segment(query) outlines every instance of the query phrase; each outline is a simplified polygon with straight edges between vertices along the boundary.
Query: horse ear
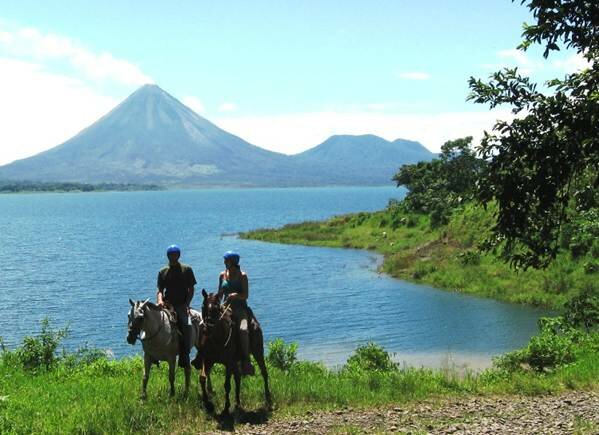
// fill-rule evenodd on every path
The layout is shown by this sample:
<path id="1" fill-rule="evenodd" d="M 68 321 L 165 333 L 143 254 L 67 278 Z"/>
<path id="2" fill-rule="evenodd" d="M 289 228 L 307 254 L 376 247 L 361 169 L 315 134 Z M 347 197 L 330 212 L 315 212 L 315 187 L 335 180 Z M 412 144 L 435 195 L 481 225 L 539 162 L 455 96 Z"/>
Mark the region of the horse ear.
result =
<path id="1" fill-rule="evenodd" d="M 202 294 L 205 299 L 206 297 L 207 299 L 208 295 L 204 288 L 202 290 Z"/>
<path id="2" fill-rule="evenodd" d="M 131 306 L 135 306 L 135 304 L 130 298 L 129 300 L 129 304 L 130 302 Z"/>

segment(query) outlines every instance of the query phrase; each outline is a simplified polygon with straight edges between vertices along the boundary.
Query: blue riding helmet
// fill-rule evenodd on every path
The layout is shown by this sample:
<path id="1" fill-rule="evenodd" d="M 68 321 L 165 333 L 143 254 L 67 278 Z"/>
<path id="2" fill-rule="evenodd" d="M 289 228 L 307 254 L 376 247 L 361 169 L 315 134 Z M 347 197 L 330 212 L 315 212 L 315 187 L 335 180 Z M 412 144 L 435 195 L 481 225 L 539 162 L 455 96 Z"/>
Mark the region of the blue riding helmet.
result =
<path id="1" fill-rule="evenodd" d="M 179 246 L 175 244 L 171 245 L 167 248 L 167 255 L 172 253 L 176 253 L 180 255 L 181 251 Z"/>
<path id="2" fill-rule="evenodd" d="M 224 259 L 227 260 L 231 260 L 235 265 L 239 265 L 240 255 L 233 251 L 227 251 L 223 256 Z"/>

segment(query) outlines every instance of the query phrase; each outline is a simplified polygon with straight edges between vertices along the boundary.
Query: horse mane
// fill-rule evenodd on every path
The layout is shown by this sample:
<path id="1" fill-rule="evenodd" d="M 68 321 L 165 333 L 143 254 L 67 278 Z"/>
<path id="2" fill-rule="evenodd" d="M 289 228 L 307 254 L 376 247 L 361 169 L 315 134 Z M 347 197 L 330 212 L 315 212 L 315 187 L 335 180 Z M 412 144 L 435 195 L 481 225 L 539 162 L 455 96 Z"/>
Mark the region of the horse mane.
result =
<path id="1" fill-rule="evenodd" d="M 146 306 L 153 310 L 158 311 L 162 309 L 162 308 L 152 302 L 148 301 L 146 304 Z"/>

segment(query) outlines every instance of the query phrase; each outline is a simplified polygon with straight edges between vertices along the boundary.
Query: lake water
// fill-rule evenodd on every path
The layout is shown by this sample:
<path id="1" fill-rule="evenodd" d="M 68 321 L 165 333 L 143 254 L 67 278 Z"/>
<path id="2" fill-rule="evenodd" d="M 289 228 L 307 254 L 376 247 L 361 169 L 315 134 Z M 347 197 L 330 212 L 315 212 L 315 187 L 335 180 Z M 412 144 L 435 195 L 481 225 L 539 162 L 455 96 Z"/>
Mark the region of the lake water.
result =
<path id="1" fill-rule="evenodd" d="M 250 303 L 263 326 L 266 340 L 276 337 L 298 342 L 300 358 L 322 361 L 331 366 L 343 363 L 356 346 L 371 340 L 398 354 L 395 359 L 417 365 L 438 366 L 448 359 L 475 367 L 488 365 L 491 356 L 522 346 L 536 331 L 536 320 L 544 311 L 441 291 L 393 279 L 377 273 L 378 255 L 364 251 L 269 244 L 237 239 L 236 232 L 328 217 L 347 212 L 376 210 L 384 207 L 390 198 L 400 198 L 403 192 L 397 188 L 360 188 L 220 189 L 146 192 L 0 195 L 0 296 L 0 334 L 9 347 L 16 346 L 25 335 L 38 332 L 40 319 L 48 316 L 56 327 L 68 324 L 72 332 L 65 344 L 70 349 L 85 345 L 109 349 L 118 357 L 141 352 L 139 343 L 134 348 L 125 342 L 128 299 L 154 298 L 157 271 L 165 262 L 164 248 L 175 242 L 183 248 L 182 260 L 192 266 L 198 281 L 194 305 L 201 305 L 201 287 L 214 292 L 222 265 L 222 252 L 231 249 L 239 251 L 250 279 Z"/>

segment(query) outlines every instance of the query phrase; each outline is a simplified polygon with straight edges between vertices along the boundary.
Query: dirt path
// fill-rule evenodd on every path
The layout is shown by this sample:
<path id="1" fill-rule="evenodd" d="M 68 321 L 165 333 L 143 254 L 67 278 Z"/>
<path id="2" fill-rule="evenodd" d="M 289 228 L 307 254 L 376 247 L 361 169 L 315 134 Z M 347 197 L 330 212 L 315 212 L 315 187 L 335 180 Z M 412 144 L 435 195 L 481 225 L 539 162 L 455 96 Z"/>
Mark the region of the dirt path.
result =
<path id="1" fill-rule="evenodd" d="M 363 433 L 458 434 L 599 434 L 599 392 L 568 392 L 557 396 L 529 397 L 519 396 L 479 397 L 447 400 L 442 402 L 424 402 L 402 406 L 397 406 L 367 410 L 354 410 L 348 409 L 331 412 L 313 413 L 292 420 L 270 421 L 263 424 L 236 424 L 235 433 L 248 434 L 271 434 L 294 433 L 322 434 Z"/>

